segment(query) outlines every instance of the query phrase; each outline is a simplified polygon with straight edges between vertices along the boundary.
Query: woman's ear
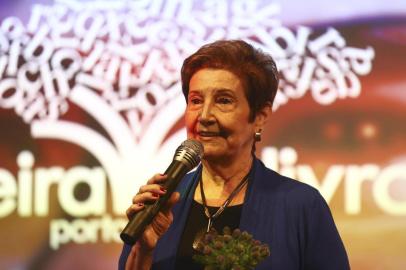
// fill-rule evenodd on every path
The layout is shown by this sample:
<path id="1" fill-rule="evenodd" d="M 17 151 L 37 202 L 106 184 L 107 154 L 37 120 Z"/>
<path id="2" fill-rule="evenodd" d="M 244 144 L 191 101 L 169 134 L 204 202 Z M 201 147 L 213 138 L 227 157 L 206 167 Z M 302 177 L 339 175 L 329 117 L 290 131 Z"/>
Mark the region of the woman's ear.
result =
<path id="1" fill-rule="evenodd" d="M 255 119 L 255 129 L 258 130 L 262 130 L 268 119 L 272 113 L 272 106 L 270 103 L 266 103 L 266 105 L 256 114 Z"/>

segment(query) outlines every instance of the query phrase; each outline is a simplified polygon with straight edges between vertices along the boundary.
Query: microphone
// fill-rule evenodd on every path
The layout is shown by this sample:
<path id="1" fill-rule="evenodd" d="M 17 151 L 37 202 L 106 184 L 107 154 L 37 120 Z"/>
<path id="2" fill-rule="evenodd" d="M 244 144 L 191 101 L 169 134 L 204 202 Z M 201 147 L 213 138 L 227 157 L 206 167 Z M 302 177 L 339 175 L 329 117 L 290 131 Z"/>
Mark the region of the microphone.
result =
<path id="1" fill-rule="evenodd" d="M 140 238 L 146 227 L 151 223 L 153 219 L 169 199 L 171 195 L 175 190 L 181 179 L 193 168 L 198 165 L 203 155 L 203 146 L 200 142 L 190 139 L 185 141 L 177 148 L 172 162 L 165 172 L 167 179 L 162 185 L 166 190 L 165 194 L 152 204 L 145 204 L 144 208 L 140 211 L 135 213 L 133 217 L 129 221 L 123 231 L 121 232 L 120 237 L 127 245 L 134 245 L 136 241 Z"/>

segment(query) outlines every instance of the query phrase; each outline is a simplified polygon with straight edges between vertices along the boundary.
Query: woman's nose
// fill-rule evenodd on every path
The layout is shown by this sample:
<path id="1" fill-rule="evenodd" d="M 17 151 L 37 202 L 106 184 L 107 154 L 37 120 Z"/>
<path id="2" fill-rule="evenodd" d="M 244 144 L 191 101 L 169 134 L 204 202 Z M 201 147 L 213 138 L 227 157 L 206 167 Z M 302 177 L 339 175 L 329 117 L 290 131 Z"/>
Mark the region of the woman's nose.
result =
<path id="1" fill-rule="evenodd" d="M 214 117 L 212 107 L 210 102 L 205 102 L 202 107 L 200 111 L 199 118 L 199 122 L 206 124 L 214 122 Z"/>

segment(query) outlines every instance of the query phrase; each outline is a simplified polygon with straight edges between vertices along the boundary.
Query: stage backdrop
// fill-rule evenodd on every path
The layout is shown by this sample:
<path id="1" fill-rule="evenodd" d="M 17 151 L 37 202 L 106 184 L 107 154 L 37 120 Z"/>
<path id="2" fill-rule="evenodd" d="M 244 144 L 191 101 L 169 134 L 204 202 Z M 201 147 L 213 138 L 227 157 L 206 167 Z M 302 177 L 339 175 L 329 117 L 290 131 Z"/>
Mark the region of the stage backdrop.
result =
<path id="1" fill-rule="evenodd" d="M 179 81 L 179 70 L 184 58 L 206 43 L 220 39 L 243 39 L 274 56 L 281 75 L 280 87 L 274 106 L 274 111 L 256 154 L 270 167 L 283 174 L 300 180 L 318 188 L 330 206 L 349 255 L 352 269 L 405 269 L 406 227 L 406 1 L 357 0 L 219 1 L 182 0 L 84 1 L 65 0 L 45 1 L 1 1 L 0 16 L 0 269 L 115 269 L 121 246 L 118 235 L 126 221 L 124 214 L 138 188 L 154 173 L 162 172 L 170 162 L 175 149 L 185 138 L 183 115 L 185 104 Z"/>

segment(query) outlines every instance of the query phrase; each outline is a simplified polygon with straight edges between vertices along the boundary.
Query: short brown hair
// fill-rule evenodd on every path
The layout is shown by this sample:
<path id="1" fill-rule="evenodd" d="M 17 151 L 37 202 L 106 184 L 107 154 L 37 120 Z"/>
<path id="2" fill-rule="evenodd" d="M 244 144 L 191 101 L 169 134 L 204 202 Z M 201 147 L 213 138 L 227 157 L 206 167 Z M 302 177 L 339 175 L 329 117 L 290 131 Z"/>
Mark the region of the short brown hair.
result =
<path id="1" fill-rule="evenodd" d="M 253 121 L 257 113 L 269 103 L 272 105 L 278 88 L 279 77 L 276 65 L 272 57 L 242 40 L 221 40 L 202 46 L 199 50 L 184 60 L 181 71 L 182 89 L 184 95 L 187 101 L 190 80 L 194 73 L 203 68 L 224 69 L 233 73 L 241 79 L 250 108 L 250 121 Z"/>

